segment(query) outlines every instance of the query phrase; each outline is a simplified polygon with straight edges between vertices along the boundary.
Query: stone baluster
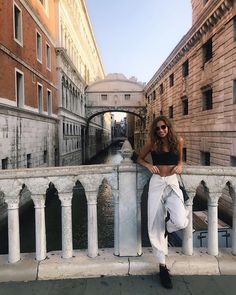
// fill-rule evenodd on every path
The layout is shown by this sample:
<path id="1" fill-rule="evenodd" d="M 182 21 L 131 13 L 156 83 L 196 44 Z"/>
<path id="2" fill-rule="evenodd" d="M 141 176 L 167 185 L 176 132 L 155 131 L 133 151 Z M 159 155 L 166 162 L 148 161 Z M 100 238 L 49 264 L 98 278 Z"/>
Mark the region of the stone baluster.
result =
<path id="1" fill-rule="evenodd" d="M 119 230 L 119 256 L 137 256 L 138 250 L 140 247 L 138 239 L 137 204 L 137 167 L 132 162 L 130 158 L 133 152 L 130 144 L 127 139 L 123 145 L 121 150 L 122 152 L 123 160 L 119 166 Z"/>
<path id="2" fill-rule="evenodd" d="M 88 256 L 92 258 L 96 257 L 98 254 L 98 239 L 97 220 L 97 191 L 86 191 L 87 204 L 88 216 Z"/>
<path id="3" fill-rule="evenodd" d="M 141 202 L 142 190 L 138 190 L 137 193 L 137 254 L 140 255 L 142 254 L 142 241 L 141 224 Z"/>
<path id="4" fill-rule="evenodd" d="M 187 211 L 188 211 L 188 217 L 189 221 L 188 225 L 183 231 L 183 241 L 182 250 L 183 254 L 188 255 L 192 255 L 193 253 L 193 222 L 192 213 L 193 199 L 195 195 L 195 192 L 188 192 L 189 198 L 185 203 Z"/>
<path id="5" fill-rule="evenodd" d="M 236 197 L 234 197 L 233 200 L 233 216 L 232 220 L 233 218 L 232 227 L 232 254 L 235 255 L 236 255 Z"/>
<path id="6" fill-rule="evenodd" d="M 8 247 L 9 251 L 8 258 L 9 263 L 14 263 L 20 260 L 20 245 L 19 224 L 19 196 L 11 197 L 6 196 L 4 199 L 8 206 L 7 208 L 8 212 Z"/>
<path id="7" fill-rule="evenodd" d="M 208 254 L 213 255 L 218 255 L 218 200 L 221 195 L 221 193 L 209 193 L 208 206 Z"/>
<path id="8" fill-rule="evenodd" d="M 119 232 L 119 192 L 117 191 L 113 191 L 114 209 L 114 255 L 119 255 L 119 236 L 118 238 Z"/>
<path id="9" fill-rule="evenodd" d="M 71 209 L 72 193 L 59 193 L 59 198 L 61 202 L 61 206 L 62 232 L 62 257 L 65 258 L 71 258 L 73 254 L 72 234 L 72 216 Z"/>
<path id="10" fill-rule="evenodd" d="M 35 194 L 31 196 L 34 203 L 35 213 L 35 226 L 36 246 L 36 260 L 40 261 L 45 259 L 46 257 L 46 237 L 45 218 L 45 195 L 37 195 Z"/>

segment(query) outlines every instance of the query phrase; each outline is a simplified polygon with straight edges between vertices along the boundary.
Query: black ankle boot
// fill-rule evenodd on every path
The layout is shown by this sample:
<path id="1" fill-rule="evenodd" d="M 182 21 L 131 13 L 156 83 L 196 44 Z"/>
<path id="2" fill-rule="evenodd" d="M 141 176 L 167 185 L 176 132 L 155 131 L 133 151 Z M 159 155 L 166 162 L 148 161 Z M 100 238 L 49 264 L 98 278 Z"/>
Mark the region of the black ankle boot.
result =
<path id="1" fill-rule="evenodd" d="M 165 219 L 165 230 L 164 237 L 166 238 L 168 235 L 167 227 L 167 223 L 170 218 L 170 214 L 167 210 L 167 215 Z"/>
<path id="2" fill-rule="evenodd" d="M 161 285 L 165 288 L 170 289 L 174 288 L 173 287 L 170 276 L 169 271 L 166 266 L 167 265 L 161 265 L 160 263 L 160 273 L 159 273 Z"/>

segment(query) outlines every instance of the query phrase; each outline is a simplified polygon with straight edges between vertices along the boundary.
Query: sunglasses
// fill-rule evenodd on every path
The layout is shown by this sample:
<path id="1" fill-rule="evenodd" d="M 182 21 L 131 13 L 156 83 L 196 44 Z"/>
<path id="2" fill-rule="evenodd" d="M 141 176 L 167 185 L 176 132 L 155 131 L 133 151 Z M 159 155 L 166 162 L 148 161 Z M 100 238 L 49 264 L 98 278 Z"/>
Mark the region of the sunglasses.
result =
<path id="1" fill-rule="evenodd" d="M 167 128 L 167 125 L 162 125 L 159 127 L 158 125 L 156 128 L 157 131 L 164 130 Z"/>

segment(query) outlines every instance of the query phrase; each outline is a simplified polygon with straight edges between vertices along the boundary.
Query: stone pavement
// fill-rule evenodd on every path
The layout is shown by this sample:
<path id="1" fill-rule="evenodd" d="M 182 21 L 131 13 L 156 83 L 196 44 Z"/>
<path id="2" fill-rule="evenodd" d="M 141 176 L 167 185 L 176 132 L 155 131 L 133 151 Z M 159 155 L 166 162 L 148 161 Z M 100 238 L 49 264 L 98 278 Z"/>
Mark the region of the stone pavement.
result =
<path id="1" fill-rule="evenodd" d="M 86 250 L 75 250 L 73 258 L 65 259 L 61 259 L 61 251 L 48 252 L 48 258 L 40 262 L 36 261 L 34 253 L 21 255 L 21 261 L 13 264 L 8 264 L 6 255 L 0 255 L 0 295 L 17 294 L 17 295 L 38 294 L 63 294 L 67 295 L 74 294 L 93 294 L 97 295 L 102 294 L 130 294 L 134 295 L 139 294 L 176 294 L 215 294 L 228 294 L 226 295 L 236 294 L 236 257 L 231 254 L 230 249 L 223 249 L 218 256 L 211 256 L 206 253 L 206 249 L 195 249 L 193 256 L 186 256 L 181 253 L 181 249 L 177 248 L 169 248 L 169 254 L 167 258 L 167 264 L 170 269 L 173 276 L 174 290 L 165 290 L 160 285 L 157 273 L 158 267 L 154 261 L 152 252 L 150 248 L 143 248 L 143 255 L 139 257 L 118 257 L 113 255 L 113 249 L 99 249 L 100 255 L 95 258 L 88 258 Z"/>
<path id="2" fill-rule="evenodd" d="M 91 278 L 85 279 L 41 281 L 21 282 L 16 282 L 0 283 L 0 294 L 3 295 L 81 295 L 153 295 L 159 294 L 192 295 L 236 295 L 236 276 L 173 276 L 173 280 L 174 288 L 171 290 L 165 290 L 160 284 L 157 275 L 150 275 L 148 276 L 131 276 L 109 277 Z"/>

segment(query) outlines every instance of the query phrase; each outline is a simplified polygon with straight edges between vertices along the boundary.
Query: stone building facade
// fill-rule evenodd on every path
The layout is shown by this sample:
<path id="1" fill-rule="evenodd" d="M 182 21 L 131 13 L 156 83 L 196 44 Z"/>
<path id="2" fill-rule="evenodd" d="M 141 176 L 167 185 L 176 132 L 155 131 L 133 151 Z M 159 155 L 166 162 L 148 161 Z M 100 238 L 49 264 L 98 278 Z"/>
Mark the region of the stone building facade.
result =
<path id="1" fill-rule="evenodd" d="M 1 67 L 0 74 L 0 148 L 1 152 L 0 165 L 1 169 L 30 167 L 41 166 L 53 166 L 57 164 L 58 158 L 58 152 L 56 135 L 57 129 L 57 106 L 56 71 L 56 57 L 54 47 L 55 27 L 50 25 L 55 19 L 54 8 L 51 1 L 10 0 L 0 2 L 0 18 L 1 22 L 0 39 L 0 63 Z"/>
<path id="2" fill-rule="evenodd" d="M 57 73 L 59 96 L 59 106 L 58 110 L 59 126 L 59 151 L 60 165 L 76 165 L 84 163 L 87 158 L 87 154 L 94 155 L 100 150 L 94 148 L 94 141 L 92 140 L 96 134 L 100 134 L 103 129 L 103 116 L 98 117 L 90 129 L 90 134 L 87 134 L 87 125 L 85 109 L 86 103 L 85 88 L 97 79 L 103 79 L 104 75 L 104 71 L 95 40 L 84 0 L 69 1 L 70 0 L 59 0 L 56 7 L 58 18 L 58 42 L 56 47 L 57 57 Z M 87 144 L 89 136 L 91 139 L 91 145 Z"/>
<path id="3" fill-rule="evenodd" d="M 0 92 L 0 168 L 4 169 L 45 166 L 70 165 L 76 165 L 84 163 L 86 156 L 86 151 L 92 149 L 87 154 L 94 155 L 94 143 L 89 147 L 89 136 L 94 137 L 94 135 L 103 133 L 104 124 L 110 117 L 98 116 L 94 119 L 90 131 L 91 135 L 87 133 L 86 102 L 85 90 L 87 86 L 98 79 L 104 79 L 104 71 L 95 40 L 84 0 L 77 0 L 73 1 L 65 0 L 52 1 L 46 0 L 10 0 L 0 2 Z"/>
<path id="4" fill-rule="evenodd" d="M 191 165 L 209 165 L 236 166 L 236 42 L 236 1 L 226 0 L 192 0 L 193 18 L 193 23 L 191 28 L 174 49 L 145 87 L 145 92 L 147 108 L 147 130 L 155 117 L 162 114 L 172 119 L 179 135 L 183 136 L 185 140 L 184 149 L 184 160 Z M 136 146 L 140 147 L 146 138 L 141 138 L 136 142 Z M 145 125 L 140 130 L 146 130 Z"/>

